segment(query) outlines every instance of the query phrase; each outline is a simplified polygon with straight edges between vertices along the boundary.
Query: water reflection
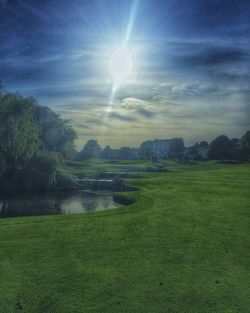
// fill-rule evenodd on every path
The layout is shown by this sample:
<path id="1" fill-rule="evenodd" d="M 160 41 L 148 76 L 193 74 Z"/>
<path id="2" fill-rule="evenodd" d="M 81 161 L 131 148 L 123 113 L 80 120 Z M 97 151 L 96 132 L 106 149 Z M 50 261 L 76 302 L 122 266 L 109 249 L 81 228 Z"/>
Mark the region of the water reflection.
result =
<path id="1" fill-rule="evenodd" d="M 0 196 L 0 217 L 8 217 L 27 216 L 38 215 L 61 214 L 72 214 L 86 212 L 92 212 L 105 210 L 117 207 L 119 207 L 119 205 L 113 201 L 113 197 L 111 193 L 97 193 L 82 191 L 74 191 L 72 192 L 62 192 L 33 195 L 25 195 L 13 197 Z"/>

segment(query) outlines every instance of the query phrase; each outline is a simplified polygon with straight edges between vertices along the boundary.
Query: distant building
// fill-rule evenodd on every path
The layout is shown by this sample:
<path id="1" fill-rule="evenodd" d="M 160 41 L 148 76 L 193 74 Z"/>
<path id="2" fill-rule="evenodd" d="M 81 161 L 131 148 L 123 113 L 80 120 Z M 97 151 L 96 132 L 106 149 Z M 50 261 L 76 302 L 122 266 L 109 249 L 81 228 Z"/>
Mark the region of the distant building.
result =
<path id="1" fill-rule="evenodd" d="M 170 148 L 171 140 L 167 139 L 163 140 L 154 139 L 153 144 L 153 155 L 157 157 L 157 158 L 164 159 L 168 158 L 168 157 L 170 153 Z"/>
<path id="2" fill-rule="evenodd" d="M 139 154 L 140 158 L 145 159 L 150 159 L 153 157 L 155 157 L 159 159 L 165 159 L 169 157 L 170 151 L 170 146 L 171 140 L 167 139 L 162 140 L 156 139 L 152 140 L 154 141 L 146 141 L 142 143 L 139 149 Z"/>

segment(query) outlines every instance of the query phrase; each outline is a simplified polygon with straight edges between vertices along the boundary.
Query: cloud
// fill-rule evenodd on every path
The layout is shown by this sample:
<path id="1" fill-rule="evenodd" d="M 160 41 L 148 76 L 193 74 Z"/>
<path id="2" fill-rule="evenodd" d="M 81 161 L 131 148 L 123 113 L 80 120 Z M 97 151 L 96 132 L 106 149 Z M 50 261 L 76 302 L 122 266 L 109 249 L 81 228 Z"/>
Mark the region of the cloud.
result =
<path id="1" fill-rule="evenodd" d="M 179 40 L 167 43 L 165 43 L 161 49 L 159 60 L 164 60 L 164 71 L 168 74 L 170 82 L 177 80 L 188 81 L 194 81 L 205 82 L 209 80 L 215 84 L 220 83 L 234 84 L 236 82 L 245 83 L 246 78 L 249 83 L 250 59 L 250 41 L 245 39 L 237 39 L 237 46 L 232 39 L 223 38 L 203 39 L 191 39 L 190 41 L 184 40 L 183 41 Z M 166 48 L 168 52 L 165 56 L 161 55 Z M 157 71 L 161 71 L 160 67 Z"/>
<path id="2" fill-rule="evenodd" d="M 133 110 L 139 107 L 144 107 L 148 106 L 148 103 L 146 101 L 139 99 L 130 97 L 126 97 L 126 98 L 121 99 L 122 107 L 125 109 L 129 110 Z"/>
<path id="3" fill-rule="evenodd" d="M 122 104 L 122 109 L 127 111 L 132 112 L 136 115 L 137 114 L 145 118 L 150 119 L 154 117 L 155 117 L 156 113 L 155 108 L 147 101 L 135 98 L 126 98 L 121 100 Z"/>
<path id="4" fill-rule="evenodd" d="M 218 70 L 218 68 L 216 68 L 212 69 L 210 73 L 217 79 L 219 79 L 225 81 L 229 83 L 236 83 L 238 82 L 242 84 L 248 84 L 249 87 L 250 79 L 250 61 L 247 65 L 247 63 L 240 67 L 233 66 L 231 67 L 228 66 L 222 69 Z"/>
<path id="5" fill-rule="evenodd" d="M 87 125 L 80 124 L 76 124 L 75 127 L 83 129 L 89 129 L 91 128 Z"/>
<path id="6" fill-rule="evenodd" d="M 138 114 L 139 114 L 146 118 L 153 118 L 156 114 L 155 112 L 148 110 L 144 108 L 141 107 L 137 109 Z"/>
<path id="7" fill-rule="evenodd" d="M 161 103 L 165 101 L 178 100 L 178 101 L 187 102 L 190 100 L 203 101 L 216 101 L 224 99 L 226 101 L 231 97 L 237 95 L 243 95 L 250 89 L 246 86 L 241 84 L 236 84 L 232 85 L 223 83 L 204 83 L 195 82 L 193 83 L 183 83 L 179 84 L 175 83 L 162 83 L 154 88 L 156 93 L 151 99 Z"/>
<path id="8" fill-rule="evenodd" d="M 106 115 L 109 117 L 109 118 L 125 122 L 129 122 L 136 121 L 136 118 L 132 116 L 125 115 L 115 112 L 111 112 Z"/>
<path id="9" fill-rule="evenodd" d="M 194 83 L 184 83 L 180 84 L 168 83 L 161 83 L 156 89 L 159 93 L 154 99 L 156 100 L 157 98 L 162 100 L 164 97 L 172 99 L 173 98 L 179 98 L 196 97 L 214 94 L 218 95 L 219 91 L 220 93 L 220 89 L 217 85 L 211 84 L 203 84 L 196 82 Z"/>
<path id="10" fill-rule="evenodd" d="M 249 52 L 242 48 L 238 48 L 223 46 L 205 46 L 194 52 L 192 50 L 185 54 L 185 52 L 180 55 L 176 57 L 176 62 L 182 66 L 193 67 L 210 67 L 238 62 L 243 62 L 249 60 Z"/>

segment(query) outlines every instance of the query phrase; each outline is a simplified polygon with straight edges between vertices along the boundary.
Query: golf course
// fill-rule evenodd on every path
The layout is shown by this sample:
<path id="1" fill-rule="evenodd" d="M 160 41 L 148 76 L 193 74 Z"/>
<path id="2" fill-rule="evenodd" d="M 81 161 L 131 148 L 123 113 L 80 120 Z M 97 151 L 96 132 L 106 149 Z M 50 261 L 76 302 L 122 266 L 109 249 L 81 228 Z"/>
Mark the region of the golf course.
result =
<path id="1" fill-rule="evenodd" d="M 130 171 L 138 174 L 124 179 L 125 185 L 137 187 L 135 192 L 122 192 L 122 196 L 134 200 L 134 204 L 100 212 L 64 215 L 6 218 L 0 219 L 0 313 L 24 312 L 29 313 L 231 313 L 246 313 L 250 311 L 250 164 L 225 164 L 213 161 L 201 162 L 182 162 L 166 161 L 161 164 L 165 170 L 157 171 L 157 164 L 147 161 L 118 161 L 93 160 L 80 162 L 72 162 L 64 165 L 62 170 L 80 177 L 106 171 Z"/>

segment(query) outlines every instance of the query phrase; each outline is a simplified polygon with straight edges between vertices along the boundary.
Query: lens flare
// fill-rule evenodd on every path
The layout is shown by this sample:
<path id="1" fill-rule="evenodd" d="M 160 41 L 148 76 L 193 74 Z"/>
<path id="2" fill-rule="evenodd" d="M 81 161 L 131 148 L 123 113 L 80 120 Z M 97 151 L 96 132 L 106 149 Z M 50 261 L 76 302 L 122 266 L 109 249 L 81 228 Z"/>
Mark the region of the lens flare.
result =
<path id="1" fill-rule="evenodd" d="M 129 78 L 131 74 L 133 67 L 133 57 L 131 52 L 126 47 L 122 46 L 115 50 L 113 52 L 110 57 L 109 62 L 109 70 L 113 80 L 113 83 L 116 88 L 121 85 L 125 83 Z"/>

